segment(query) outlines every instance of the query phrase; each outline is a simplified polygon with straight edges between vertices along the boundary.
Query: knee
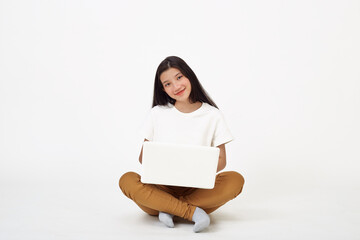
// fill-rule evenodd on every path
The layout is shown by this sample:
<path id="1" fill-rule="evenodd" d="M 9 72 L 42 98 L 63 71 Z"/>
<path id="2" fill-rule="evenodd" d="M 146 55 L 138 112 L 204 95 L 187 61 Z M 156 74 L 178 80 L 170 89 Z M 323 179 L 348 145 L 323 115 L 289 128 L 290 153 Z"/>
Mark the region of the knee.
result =
<path id="1" fill-rule="evenodd" d="M 140 177 L 137 173 L 133 172 L 127 172 L 120 177 L 119 182 L 119 186 L 121 190 L 125 193 L 126 191 L 126 187 L 132 185 L 132 183 L 137 182 L 140 178 Z"/>
<path id="2" fill-rule="evenodd" d="M 228 177 L 235 192 L 235 194 L 236 196 L 240 194 L 242 192 L 243 186 L 245 182 L 244 178 L 240 173 L 233 171 L 231 171 L 227 173 L 228 175 Z"/>

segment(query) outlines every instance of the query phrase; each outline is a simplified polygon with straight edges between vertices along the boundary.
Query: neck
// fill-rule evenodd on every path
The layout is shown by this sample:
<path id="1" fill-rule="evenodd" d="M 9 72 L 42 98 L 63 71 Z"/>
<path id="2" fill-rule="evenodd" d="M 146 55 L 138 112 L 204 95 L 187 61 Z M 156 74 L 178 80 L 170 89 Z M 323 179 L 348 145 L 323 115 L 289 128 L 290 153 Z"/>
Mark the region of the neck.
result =
<path id="1" fill-rule="evenodd" d="M 175 107 L 180 111 L 185 113 L 189 113 L 194 111 L 198 109 L 202 106 L 202 103 L 200 102 L 191 103 L 189 102 L 182 102 L 176 101 L 175 103 Z"/>

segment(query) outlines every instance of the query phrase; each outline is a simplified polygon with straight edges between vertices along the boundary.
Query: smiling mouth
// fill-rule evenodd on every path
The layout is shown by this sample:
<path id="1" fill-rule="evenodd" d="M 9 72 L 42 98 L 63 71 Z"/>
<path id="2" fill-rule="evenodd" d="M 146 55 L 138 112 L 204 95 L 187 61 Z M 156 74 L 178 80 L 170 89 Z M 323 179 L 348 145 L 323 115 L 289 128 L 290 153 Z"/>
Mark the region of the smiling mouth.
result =
<path id="1" fill-rule="evenodd" d="M 176 95 L 181 95 L 185 90 L 184 88 L 183 90 L 175 94 Z"/>

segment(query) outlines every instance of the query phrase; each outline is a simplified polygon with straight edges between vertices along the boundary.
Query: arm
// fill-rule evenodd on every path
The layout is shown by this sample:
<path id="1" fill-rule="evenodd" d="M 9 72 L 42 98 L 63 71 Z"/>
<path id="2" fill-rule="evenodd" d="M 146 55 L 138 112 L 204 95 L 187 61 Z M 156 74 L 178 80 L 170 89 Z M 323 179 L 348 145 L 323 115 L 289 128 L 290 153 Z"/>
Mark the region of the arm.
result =
<path id="1" fill-rule="evenodd" d="M 142 165 L 142 159 L 143 147 L 142 147 L 139 158 L 139 161 Z M 145 139 L 144 138 L 144 142 L 149 140 Z"/>
<path id="2" fill-rule="evenodd" d="M 226 165 L 226 155 L 225 144 L 222 144 L 216 147 L 220 148 L 219 160 L 218 163 L 217 172 L 218 172 L 224 169 Z"/>

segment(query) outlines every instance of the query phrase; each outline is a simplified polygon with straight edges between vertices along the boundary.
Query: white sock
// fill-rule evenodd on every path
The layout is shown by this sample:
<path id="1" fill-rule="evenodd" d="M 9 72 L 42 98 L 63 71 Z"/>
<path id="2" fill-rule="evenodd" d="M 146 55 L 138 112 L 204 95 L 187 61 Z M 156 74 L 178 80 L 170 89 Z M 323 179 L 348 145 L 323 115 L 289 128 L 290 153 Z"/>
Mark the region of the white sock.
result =
<path id="1" fill-rule="evenodd" d="M 192 218 L 192 221 L 196 222 L 195 223 L 193 230 L 195 232 L 199 232 L 203 230 L 209 226 L 210 224 L 210 218 L 206 212 L 202 209 L 198 207 L 196 207 L 195 211 Z"/>
<path id="2" fill-rule="evenodd" d="M 164 223 L 167 227 L 173 228 L 174 227 L 173 218 L 174 215 L 167 213 L 163 212 L 159 212 L 159 215 L 158 216 L 160 221 Z"/>

